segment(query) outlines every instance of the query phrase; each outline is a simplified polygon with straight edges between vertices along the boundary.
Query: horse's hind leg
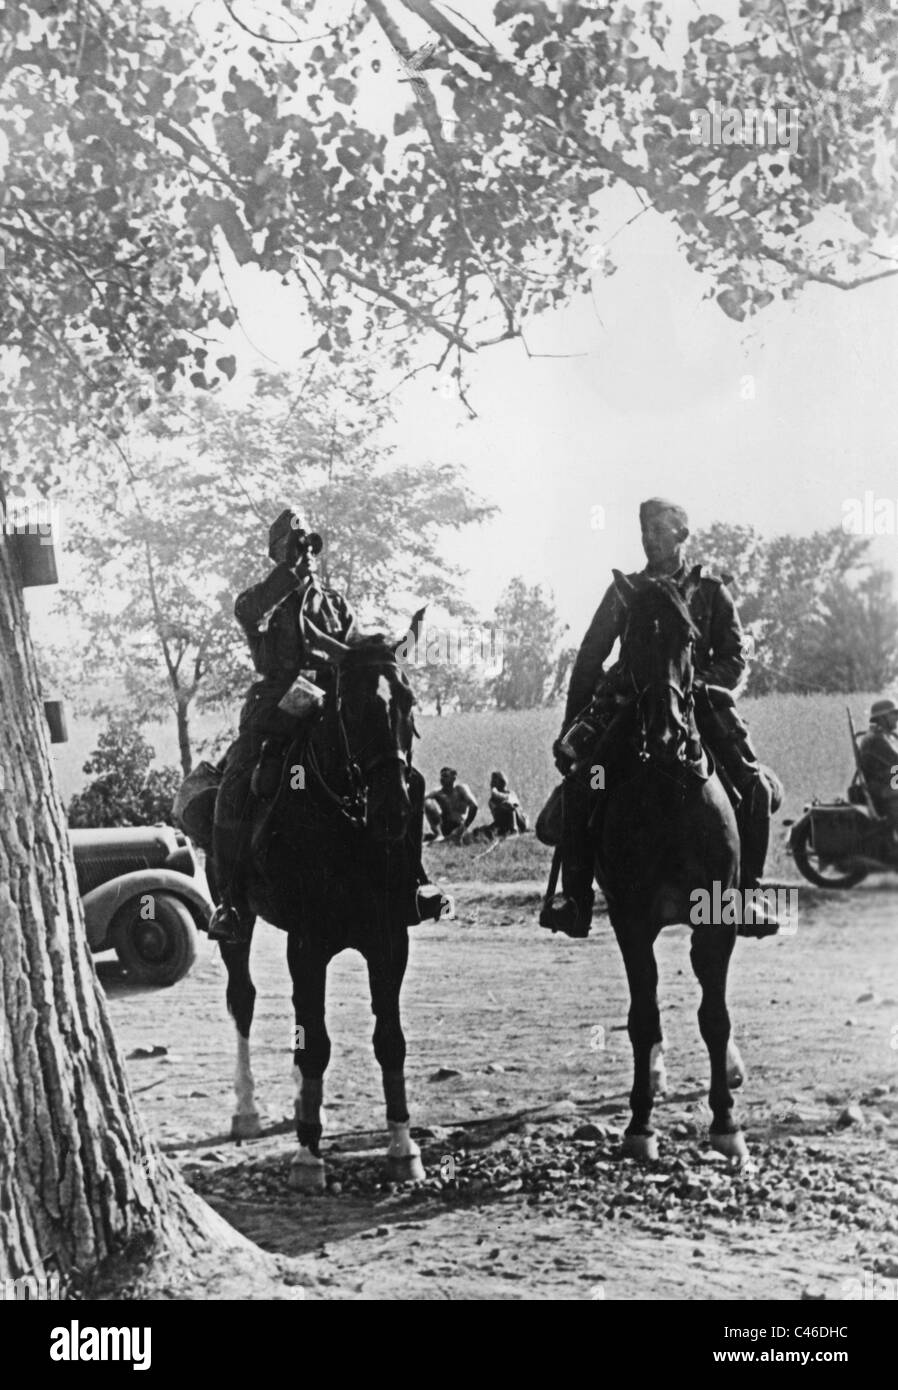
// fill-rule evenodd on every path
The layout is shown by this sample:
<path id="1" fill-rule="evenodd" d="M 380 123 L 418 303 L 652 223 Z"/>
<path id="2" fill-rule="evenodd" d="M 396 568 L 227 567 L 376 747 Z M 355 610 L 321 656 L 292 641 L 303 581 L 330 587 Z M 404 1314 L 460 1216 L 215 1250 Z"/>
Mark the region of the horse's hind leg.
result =
<path id="1" fill-rule="evenodd" d="M 401 1024 L 399 998 L 408 957 L 408 933 L 403 926 L 382 947 L 373 949 L 367 957 L 372 1006 L 375 1017 L 373 1044 L 376 1058 L 381 1067 L 390 1141 L 387 1152 L 388 1175 L 395 1182 L 421 1181 L 424 1177 L 419 1145 L 410 1137 L 410 1123 L 407 1105 L 404 1069 L 406 1046 Z"/>
<path id="2" fill-rule="evenodd" d="M 634 1079 L 630 1096 L 631 1120 L 625 1132 L 624 1153 L 633 1157 L 653 1159 L 657 1157 L 657 1140 L 650 1124 L 654 1097 L 663 1080 L 663 1062 L 660 1056 L 662 1038 L 657 993 L 658 973 L 654 953 L 654 937 L 643 928 L 615 925 L 615 931 L 623 957 L 629 985 L 631 1001 L 628 1019 L 628 1030 L 634 1054 Z"/>
<path id="3" fill-rule="evenodd" d="M 330 1059 L 331 1047 L 325 1021 L 325 995 L 328 958 L 310 942 L 291 932 L 288 936 L 287 958 L 292 980 L 295 1024 L 294 1047 L 294 1073 L 296 1082 L 295 1118 L 299 1149 L 292 1162 L 291 1184 L 302 1191 L 322 1191 L 325 1185 L 325 1166 L 320 1154 L 320 1143 L 323 1130 L 323 1077 Z"/>
<path id="4" fill-rule="evenodd" d="M 728 1077 L 728 1058 L 731 1027 L 726 1000 L 726 985 L 729 962 L 735 942 L 735 932 L 722 925 L 694 927 L 690 956 L 693 968 L 702 990 L 702 997 L 698 1012 L 699 1027 L 709 1053 L 711 1076 L 709 1099 L 712 1114 L 710 1141 L 713 1148 L 731 1158 L 742 1159 L 748 1156 L 747 1146 L 738 1124 L 733 1117 L 734 1102 Z"/>
<path id="5" fill-rule="evenodd" d="M 236 1103 L 231 1125 L 231 1136 L 236 1139 L 256 1138 L 261 1132 L 261 1120 L 255 1103 L 254 1080 L 251 1068 L 249 1035 L 252 1022 L 256 992 L 249 970 L 249 962 L 252 931 L 245 942 L 228 944 L 223 942 L 220 947 L 228 978 L 226 997 L 228 1010 L 234 1020 L 237 1032 L 237 1057 L 235 1077 L 235 1091 Z"/>

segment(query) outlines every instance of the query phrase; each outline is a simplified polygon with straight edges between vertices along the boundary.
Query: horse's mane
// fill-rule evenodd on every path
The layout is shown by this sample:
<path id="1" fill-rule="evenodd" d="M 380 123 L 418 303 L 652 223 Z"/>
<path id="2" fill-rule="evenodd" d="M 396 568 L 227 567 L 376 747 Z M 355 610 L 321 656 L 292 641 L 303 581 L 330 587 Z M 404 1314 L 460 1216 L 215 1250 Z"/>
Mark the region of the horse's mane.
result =
<path id="1" fill-rule="evenodd" d="M 649 576 L 642 576 L 639 583 L 634 586 L 638 595 L 645 598 L 650 602 L 659 595 L 667 606 L 672 606 L 693 637 L 699 637 L 699 632 L 684 596 L 675 580 L 670 576 L 653 577 Z"/>
<path id="2" fill-rule="evenodd" d="M 394 667 L 402 684 L 410 689 L 411 685 L 403 666 L 397 659 L 394 640 L 377 631 L 376 633 L 356 633 L 347 638 L 346 644 L 349 649 L 344 659 L 344 669 L 351 671 L 382 663 Z"/>

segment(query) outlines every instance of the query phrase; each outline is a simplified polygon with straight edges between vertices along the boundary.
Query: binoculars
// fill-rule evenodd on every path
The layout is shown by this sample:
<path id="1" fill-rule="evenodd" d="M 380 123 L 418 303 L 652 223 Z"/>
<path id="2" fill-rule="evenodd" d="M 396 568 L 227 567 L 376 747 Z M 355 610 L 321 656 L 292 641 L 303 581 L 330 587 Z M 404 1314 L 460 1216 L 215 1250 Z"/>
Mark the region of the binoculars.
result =
<path id="1" fill-rule="evenodd" d="M 291 533 L 295 552 L 300 556 L 310 553 L 314 555 L 320 554 L 323 548 L 323 540 L 320 534 L 315 532 L 308 533 L 300 527 L 293 526 L 291 522 Z"/>

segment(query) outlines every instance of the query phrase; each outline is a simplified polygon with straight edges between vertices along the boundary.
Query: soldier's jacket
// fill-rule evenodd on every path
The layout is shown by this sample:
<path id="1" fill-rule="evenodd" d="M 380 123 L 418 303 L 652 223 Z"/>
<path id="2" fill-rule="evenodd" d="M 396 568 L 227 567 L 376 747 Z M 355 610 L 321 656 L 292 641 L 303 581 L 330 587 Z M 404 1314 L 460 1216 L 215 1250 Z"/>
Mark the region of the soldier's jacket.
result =
<path id="1" fill-rule="evenodd" d="M 738 683 L 746 667 L 743 629 L 732 596 L 720 578 L 704 572 L 688 607 L 700 634 L 695 647 L 696 675 L 708 684 L 733 689 Z M 623 636 L 626 613 L 613 582 L 606 592 L 592 620 L 581 645 L 571 676 L 564 721 L 567 725 L 590 701 L 603 674 L 603 667 L 617 639 Z M 631 583 L 637 583 L 649 572 L 645 570 L 627 575 Z M 686 575 L 685 565 L 681 567 L 672 578 L 680 582 Z"/>
<path id="2" fill-rule="evenodd" d="M 299 622 L 304 584 L 287 566 L 277 565 L 265 579 L 242 592 L 235 601 L 235 614 L 248 640 L 254 665 L 262 679 L 254 684 L 246 706 L 275 706 L 303 670 L 323 673 L 328 669 L 325 661 L 313 655 L 306 645 Z M 305 615 L 318 629 L 345 641 L 354 632 L 355 618 L 350 605 L 339 593 L 316 584 L 309 595 L 305 607 Z"/>
<path id="3" fill-rule="evenodd" d="M 883 730 L 873 725 L 860 739 L 858 748 L 861 767 L 875 804 L 898 799 L 898 788 L 892 785 L 893 774 L 898 770 L 898 743 Z"/>

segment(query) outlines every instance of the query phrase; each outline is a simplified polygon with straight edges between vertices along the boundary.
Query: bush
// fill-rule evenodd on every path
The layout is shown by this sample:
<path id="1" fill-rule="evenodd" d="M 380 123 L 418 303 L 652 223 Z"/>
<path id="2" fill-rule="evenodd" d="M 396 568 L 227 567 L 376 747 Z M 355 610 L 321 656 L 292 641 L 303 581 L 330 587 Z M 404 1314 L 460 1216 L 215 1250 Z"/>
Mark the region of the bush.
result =
<path id="1" fill-rule="evenodd" d="M 70 828 L 97 828 L 172 823 L 172 803 L 182 779 L 180 769 L 169 766 L 154 770 L 150 766 L 156 750 L 147 742 L 132 714 L 109 716 L 107 729 L 98 737 L 98 747 L 83 766 L 83 772 L 95 778 L 83 791 L 73 796 L 67 810 Z"/>

